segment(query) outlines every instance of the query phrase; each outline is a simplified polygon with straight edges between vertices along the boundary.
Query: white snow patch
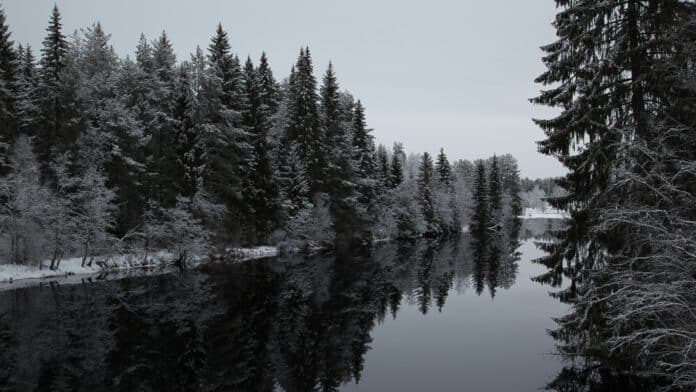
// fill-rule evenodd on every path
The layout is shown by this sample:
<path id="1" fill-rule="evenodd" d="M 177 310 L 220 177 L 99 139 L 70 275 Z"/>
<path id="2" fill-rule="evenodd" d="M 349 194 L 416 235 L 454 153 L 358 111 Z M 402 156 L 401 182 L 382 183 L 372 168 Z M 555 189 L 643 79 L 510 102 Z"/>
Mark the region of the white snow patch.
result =
<path id="1" fill-rule="evenodd" d="M 153 254 L 146 257 L 142 256 L 138 257 L 134 255 L 120 255 L 109 257 L 101 257 L 95 258 L 91 265 L 82 266 L 82 259 L 78 257 L 63 259 L 60 263 L 58 268 L 54 270 L 49 269 L 50 262 L 44 260 L 42 268 L 36 265 L 0 264 L 0 283 L 12 282 L 16 280 L 31 279 L 41 279 L 55 277 L 60 277 L 74 275 L 99 274 L 108 271 L 128 270 L 137 268 L 156 267 L 171 262 L 174 257 L 171 253 L 162 251 Z"/>
<path id="2" fill-rule="evenodd" d="M 559 210 L 552 208 L 547 208 L 543 210 L 535 208 L 525 208 L 523 215 L 519 216 L 519 218 L 524 219 L 570 219 L 570 214 L 566 211 Z"/>
<path id="3" fill-rule="evenodd" d="M 115 279 L 122 277 L 157 274 L 169 271 L 176 256 L 172 253 L 163 251 L 148 255 L 146 258 L 143 254 L 137 255 L 121 255 L 96 258 L 91 266 L 82 266 L 82 259 L 78 257 L 63 259 L 57 270 L 48 269 L 49 262 L 44 262 L 42 268 L 36 265 L 0 264 L 0 291 L 41 284 L 45 279 L 58 280 L 62 283 L 69 284 L 81 283 L 82 278 L 107 273 Z M 252 248 L 230 248 L 225 250 L 225 260 L 242 261 L 278 256 L 278 248 L 271 246 L 261 246 Z M 187 263 L 188 268 L 194 268 L 206 261 L 207 257 L 196 256 L 190 258 Z"/>

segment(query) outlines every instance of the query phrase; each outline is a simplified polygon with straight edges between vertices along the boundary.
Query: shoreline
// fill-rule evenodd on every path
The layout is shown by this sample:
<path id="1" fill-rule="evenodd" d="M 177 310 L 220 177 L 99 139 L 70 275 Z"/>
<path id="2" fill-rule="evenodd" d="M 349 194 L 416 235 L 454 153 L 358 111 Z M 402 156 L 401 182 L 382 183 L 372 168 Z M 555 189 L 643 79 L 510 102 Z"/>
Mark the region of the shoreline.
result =
<path id="1" fill-rule="evenodd" d="M 105 261 L 94 262 L 91 266 L 81 267 L 81 258 L 70 258 L 62 260 L 58 269 L 52 271 L 47 267 L 40 269 L 38 265 L 31 266 L 12 264 L 0 264 L 0 292 L 21 288 L 32 287 L 54 282 L 71 285 L 81 283 L 85 280 L 113 278 L 117 280 L 130 277 L 143 276 L 155 276 L 175 271 L 174 257 L 172 253 L 161 251 L 146 257 L 138 257 L 138 255 L 122 255 L 110 257 Z M 279 256 L 279 248 L 272 246 L 259 246 L 252 248 L 233 248 L 225 249 L 224 254 L 219 254 L 214 257 L 194 257 L 187 262 L 187 267 L 193 269 L 198 267 L 208 262 L 219 262 L 223 260 L 230 262 L 240 262 Z"/>

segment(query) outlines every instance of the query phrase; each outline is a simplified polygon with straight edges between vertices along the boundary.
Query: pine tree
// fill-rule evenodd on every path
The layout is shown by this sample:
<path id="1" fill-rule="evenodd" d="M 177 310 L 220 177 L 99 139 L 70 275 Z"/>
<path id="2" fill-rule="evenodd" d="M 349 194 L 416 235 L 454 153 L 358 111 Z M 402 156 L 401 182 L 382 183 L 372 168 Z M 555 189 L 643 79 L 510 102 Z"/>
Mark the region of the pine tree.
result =
<path id="1" fill-rule="evenodd" d="M 141 33 L 138 44 L 136 48 L 136 60 L 137 64 L 141 70 L 147 74 L 154 72 L 154 67 L 152 55 L 152 48 L 145 35 Z"/>
<path id="2" fill-rule="evenodd" d="M 339 145 L 343 141 L 344 135 L 341 127 L 339 93 L 339 87 L 332 63 L 330 62 L 323 78 L 323 82 L 320 91 L 320 95 L 322 118 L 322 124 L 327 142 L 331 146 Z"/>
<path id="3" fill-rule="evenodd" d="M 323 131 L 326 137 L 327 164 L 326 185 L 329 196 L 331 213 L 338 243 L 348 243 L 352 242 L 356 225 L 357 207 L 353 202 L 356 198 L 356 187 L 351 159 L 351 135 L 348 128 L 344 126 L 345 108 L 342 108 L 339 91 L 339 85 L 331 63 L 329 63 L 320 91 L 320 108 Z"/>
<path id="4" fill-rule="evenodd" d="M 148 98 L 150 110 L 154 110 L 152 118 L 145 126 L 149 142 L 147 147 L 148 183 L 150 198 L 165 207 L 173 206 L 176 201 L 176 186 L 177 180 L 173 177 L 177 167 L 176 158 L 177 141 L 176 136 L 176 121 L 174 117 L 175 93 L 175 72 L 176 58 L 171 44 L 164 30 L 159 38 L 152 43 L 152 55 L 153 77 L 146 80 L 150 82 Z"/>
<path id="5" fill-rule="evenodd" d="M 18 59 L 19 62 L 17 82 L 16 109 L 17 128 L 20 133 L 30 136 L 36 135 L 37 130 L 37 122 L 39 119 L 38 96 L 38 88 L 39 80 L 34 57 L 31 47 L 28 45 L 24 48 L 20 45 L 18 52 L 21 54 Z"/>
<path id="6" fill-rule="evenodd" d="M 403 145 L 399 143 L 394 143 L 392 155 L 392 159 L 391 163 L 390 174 L 393 188 L 397 187 L 402 183 L 403 179 L 403 163 L 405 160 L 405 154 L 403 149 Z"/>
<path id="7" fill-rule="evenodd" d="M 174 78 L 176 62 L 176 57 L 174 53 L 173 48 L 165 31 L 163 31 L 159 37 L 152 45 L 152 62 L 153 70 L 161 83 L 166 85 L 165 88 L 169 88 L 172 86 Z"/>
<path id="8" fill-rule="evenodd" d="M 502 196 L 501 178 L 500 175 L 498 162 L 498 158 L 494 155 L 491 160 L 489 177 L 488 184 L 488 189 L 489 193 L 488 197 L 490 209 L 492 215 L 491 218 L 497 217 L 500 215 Z"/>
<path id="9" fill-rule="evenodd" d="M 489 193 L 486 181 L 486 171 L 484 161 L 478 161 L 476 164 L 476 174 L 474 194 L 474 204 L 470 222 L 471 233 L 479 238 L 485 238 L 490 225 L 490 209 L 488 197 Z"/>
<path id="10" fill-rule="evenodd" d="M 177 189 L 180 195 L 187 198 L 191 198 L 199 192 L 201 185 L 201 173 L 203 165 L 199 134 L 199 127 L 197 115 L 198 111 L 196 100 L 193 91 L 190 73 L 190 66 L 187 62 L 179 67 L 176 91 L 176 99 L 173 114 L 177 127 L 176 142 L 177 164 L 178 169 L 175 178 L 178 184 Z"/>
<path id="11" fill-rule="evenodd" d="M 253 243 L 266 239 L 278 224 L 280 211 L 279 192 L 269 153 L 268 140 L 268 133 L 271 123 L 269 117 L 273 103 L 273 90 L 275 82 L 263 55 L 261 60 L 264 65 L 263 75 L 254 67 L 250 57 L 246 61 L 244 69 L 244 94 L 246 101 L 243 117 L 243 123 L 250 136 L 250 142 L 253 148 L 252 174 L 249 178 L 248 186 L 249 202 L 253 210 L 253 227 L 250 228 L 253 234 L 249 240 Z"/>
<path id="12" fill-rule="evenodd" d="M 389 159 L 386 147 L 380 143 L 377 148 L 375 153 L 376 157 L 377 169 L 377 177 L 381 183 L 385 186 L 389 186 L 389 170 L 390 168 Z"/>
<path id="13" fill-rule="evenodd" d="M 439 228 L 435 211 L 435 203 L 433 193 L 433 163 L 429 153 L 425 152 L 422 156 L 419 168 L 418 185 L 419 201 L 422 215 L 426 224 L 425 233 L 427 235 L 433 235 L 439 232 Z"/>
<path id="14" fill-rule="evenodd" d="M 67 44 L 66 39 L 62 32 L 61 16 L 56 4 L 53 9 L 49 24 L 46 30 L 48 34 L 43 42 L 42 56 L 41 63 L 42 75 L 44 82 L 50 87 L 57 84 L 60 79 L 60 74 L 65 65 L 65 56 L 67 52 Z"/>
<path id="15" fill-rule="evenodd" d="M 117 56 L 114 50 L 109 43 L 110 35 L 105 33 L 100 23 L 98 22 L 84 30 L 84 56 L 81 61 L 83 74 L 91 78 L 95 78 L 95 76 L 100 74 L 108 77 L 117 67 Z"/>
<path id="16" fill-rule="evenodd" d="M 4 11 L 0 6 L 0 142 L 11 143 L 16 136 L 16 105 L 15 98 L 17 91 L 16 81 L 18 74 L 18 68 L 19 64 L 17 54 L 13 46 L 14 42 L 10 39 L 11 35 L 8 24 L 7 26 Z"/>
<path id="17" fill-rule="evenodd" d="M 227 241 L 240 241 L 243 220 L 252 213 L 253 208 L 244 197 L 244 188 L 250 183 L 253 161 L 253 148 L 249 142 L 249 136 L 243 128 L 242 120 L 244 101 L 244 90 L 242 74 L 238 58 L 231 53 L 227 34 L 219 24 L 208 48 L 208 78 L 204 102 L 206 122 L 206 130 L 204 134 L 204 154 L 206 158 L 204 180 L 212 196 L 227 207 L 228 213 L 226 217 Z"/>
<path id="18" fill-rule="evenodd" d="M 41 134 L 38 138 L 37 147 L 40 159 L 47 163 L 50 158 L 50 149 L 56 146 L 61 146 L 63 150 L 73 137 L 66 134 L 68 121 L 65 107 L 66 103 L 61 97 L 62 93 L 62 74 L 66 64 L 66 56 L 68 47 L 65 37 L 62 33 L 62 26 L 60 13 L 56 5 L 54 6 L 47 30 L 47 35 L 43 42 L 41 64 L 40 104 L 41 120 Z"/>
<path id="19" fill-rule="evenodd" d="M 242 111 L 242 73 L 239 61 L 232 53 L 227 32 L 224 31 L 221 23 L 219 23 L 216 30 L 215 35 L 211 38 L 211 42 L 208 49 L 208 58 L 210 66 L 213 70 L 216 76 L 220 79 L 222 94 L 220 98 L 222 104 L 226 109 L 234 111 L 238 113 Z M 239 120 L 236 114 L 233 120 L 235 126 Z"/>
<path id="20" fill-rule="evenodd" d="M 290 84 L 292 101 L 290 107 L 290 121 L 287 133 L 287 140 L 296 143 L 299 156 L 303 164 L 310 193 L 314 193 L 323 190 L 323 184 L 326 153 L 324 149 L 324 136 L 321 129 L 318 108 L 318 97 L 311 56 L 309 48 L 304 48 L 300 52 Z"/>
<path id="21" fill-rule="evenodd" d="M 376 168 L 373 151 L 374 145 L 373 138 L 366 124 L 364 109 L 359 99 L 354 110 L 353 123 L 353 138 L 354 160 L 356 163 L 359 175 L 362 179 L 372 178 L 375 174 Z"/>
<path id="22" fill-rule="evenodd" d="M 673 352 L 670 347 L 686 347 L 694 342 L 676 341 L 659 333 L 649 320 L 659 320 L 659 330 L 670 330 L 684 322 L 669 318 L 676 309 L 657 315 L 648 309 L 663 309 L 669 298 L 684 298 L 686 291 L 678 293 L 664 291 L 686 275 L 670 270 L 685 255 L 668 244 L 673 240 L 658 234 L 679 232 L 681 217 L 689 221 L 695 215 L 676 206 L 692 203 L 666 195 L 682 186 L 668 173 L 675 162 L 694 159 L 693 150 L 677 159 L 684 151 L 675 145 L 692 144 L 693 114 L 690 105 L 682 105 L 693 98 L 693 88 L 685 88 L 684 80 L 694 77 L 689 70 L 693 61 L 691 45 L 682 45 L 693 39 L 694 3 L 674 0 L 644 2 L 637 0 L 576 2 L 558 0 L 559 11 L 555 24 L 559 40 L 544 47 L 546 71 L 536 81 L 548 86 L 533 102 L 562 109 L 556 118 L 535 121 L 548 136 L 540 144 L 540 152 L 558 158 L 569 172 L 558 184 L 568 192 L 548 200 L 554 207 L 570 210 L 572 218 L 566 229 L 557 233 L 558 242 L 543 247 L 551 253 L 538 261 L 550 269 L 537 280 L 559 286 L 564 276 L 572 281 L 556 296 L 572 304 L 572 312 L 558 321 L 561 329 L 554 331 L 563 351 L 588 355 L 592 361 L 624 366 L 632 371 L 667 369 L 661 376 L 676 372 L 675 380 L 692 380 L 696 380 L 695 373 L 682 370 L 682 359 L 690 354 Z M 680 128 L 678 137 L 672 132 Z"/>
<path id="23" fill-rule="evenodd" d="M 437 158 L 436 167 L 436 171 L 438 174 L 437 180 L 439 185 L 445 189 L 449 189 L 452 185 L 453 181 L 451 167 L 443 148 L 441 148 Z"/>
<path id="24" fill-rule="evenodd" d="M 521 194 L 522 190 L 518 166 L 516 159 L 510 154 L 505 155 L 500 157 L 501 167 L 502 188 L 505 194 L 509 197 L 510 203 L 510 219 L 517 220 L 517 217 L 522 215 L 523 209 Z"/>
<path id="25" fill-rule="evenodd" d="M 279 101 L 279 88 L 271 69 L 265 52 L 263 52 L 260 58 L 258 68 L 256 71 L 258 88 L 262 114 L 267 122 L 266 127 L 270 130 L 272 116 L 278 111 Z"/>

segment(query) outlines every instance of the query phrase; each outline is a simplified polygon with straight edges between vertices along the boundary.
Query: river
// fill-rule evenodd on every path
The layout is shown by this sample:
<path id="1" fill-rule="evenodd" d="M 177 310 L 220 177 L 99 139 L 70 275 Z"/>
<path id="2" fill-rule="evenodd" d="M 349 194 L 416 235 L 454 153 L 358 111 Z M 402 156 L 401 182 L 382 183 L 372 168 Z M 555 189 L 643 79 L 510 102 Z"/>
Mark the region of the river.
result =
<path id="1" fill-rule="evenodd" d="M 8 390 L 151 391 L 219 390 L 224 391 L 533 391 L 542 389 L 564 367 L 546 330 L 555 327 L 552 318 L 563 315 L 568 308 L 548 295 L 550 289 L 530 279 L 545 272 L 544 267 L 531 262 L 544 254 L 534 245 L 551 222 L 535 220 L 525 222 L 517 239 L 506 254 L 480 260 L 468 235 L 456 240 L 381 245 L 370 254 L 281 257 L 240 263 L 218 263 L 183 272 L 108 281 L 85 280 L 80 284 L 54 283 L 0 292 L 0 385 Z"/>

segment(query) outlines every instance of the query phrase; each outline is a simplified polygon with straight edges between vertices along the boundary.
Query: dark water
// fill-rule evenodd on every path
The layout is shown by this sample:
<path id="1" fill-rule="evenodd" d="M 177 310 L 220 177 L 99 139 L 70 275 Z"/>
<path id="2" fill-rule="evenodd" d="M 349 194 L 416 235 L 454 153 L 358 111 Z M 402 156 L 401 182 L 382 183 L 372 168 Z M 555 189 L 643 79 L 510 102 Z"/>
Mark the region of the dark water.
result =
<path id="1" fill-rule="evenodd" d="M 542 255 L 531 240 L 541 235 L 548 222 L 537 221 L 523 226 L 518 242 L 504 253 L 480 258 L 470 238 L 440 242 L 423 242 L 408 246 L 393 244 L 382 246 L 369 255 L 350 255 L 284 258 L 233 264 L 217 264 L 198 270 L 160 276 L 68 285 L 58 284 L 0 292 L 0 390 L 81 391 L 115 390 L 126 391 L 425 391 L 532 391 L 541 389 L 563 368 L 559 358 L 553 355 L 554 343 L 545 330 L 554 327 L 551 317 L 563 315 L 566 307 L 547 295 L 548 289 L 529 280 L 545 271 L 530 260 Z"/>

